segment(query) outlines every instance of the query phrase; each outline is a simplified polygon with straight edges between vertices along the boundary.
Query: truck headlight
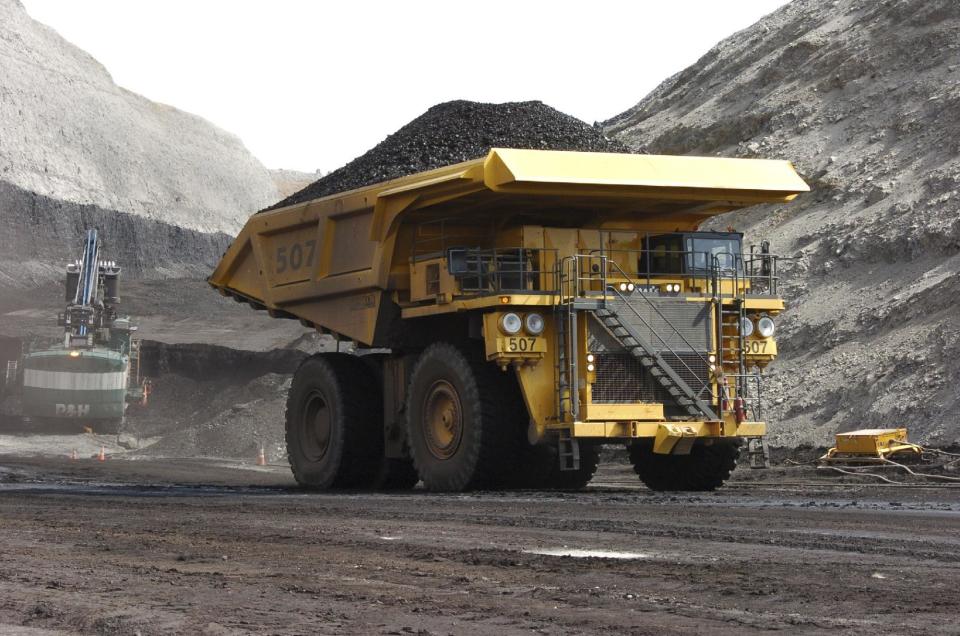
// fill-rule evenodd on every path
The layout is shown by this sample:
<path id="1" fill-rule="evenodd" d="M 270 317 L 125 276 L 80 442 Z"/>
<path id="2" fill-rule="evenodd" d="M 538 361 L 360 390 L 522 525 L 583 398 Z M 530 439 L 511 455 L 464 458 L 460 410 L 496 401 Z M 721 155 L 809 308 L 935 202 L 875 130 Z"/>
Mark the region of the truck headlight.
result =
<path id="1" fill-rule="evenodd" d="M 525 327 L 527 332 L 531 335 L 539 335 L 544 332 L 545 322 L 542 316 L 536 313 L 529 313 L 525 319 Z"/>
<path id="2" fill-rule="evenodd" d="M 757 329 L 760 335 L 765 338 L 768 338 L 774 335 L 775 331 L 775 322 L 768 316 L 762 316 L 757 323 Z"/>
<path id="3" fill-rule="evenodd" d="M 523 322 L 518 314 L 511 312 L 502 315 L 499 321 L 499 325 L 502 332 L 508 335 L 515 335 L 520 332 L 523 326 Z"/>
<path id="4" fill-rule="evenodd" d="M 752 335 L 754 330 L 754 324 L 750 318 L 744 317 L 741 322 L 741 332 L 744 337 L 748 337 Z"/>

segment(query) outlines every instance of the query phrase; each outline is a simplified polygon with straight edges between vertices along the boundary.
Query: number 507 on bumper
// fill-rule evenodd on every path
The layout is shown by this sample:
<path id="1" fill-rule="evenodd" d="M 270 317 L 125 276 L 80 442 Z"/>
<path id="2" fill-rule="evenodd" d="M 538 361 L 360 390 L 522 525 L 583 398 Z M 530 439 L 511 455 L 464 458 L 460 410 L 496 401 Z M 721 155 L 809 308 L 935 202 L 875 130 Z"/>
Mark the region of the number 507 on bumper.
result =
<path id="1" fill-rule="evenodd" d="M 500 353 L 516 354 L 531 353 L 546 353 L 546 339 L 540 337 L 522 336 L 514 336 L 512 337 L 501 337 L 497 339 L 497 348 Z"/>

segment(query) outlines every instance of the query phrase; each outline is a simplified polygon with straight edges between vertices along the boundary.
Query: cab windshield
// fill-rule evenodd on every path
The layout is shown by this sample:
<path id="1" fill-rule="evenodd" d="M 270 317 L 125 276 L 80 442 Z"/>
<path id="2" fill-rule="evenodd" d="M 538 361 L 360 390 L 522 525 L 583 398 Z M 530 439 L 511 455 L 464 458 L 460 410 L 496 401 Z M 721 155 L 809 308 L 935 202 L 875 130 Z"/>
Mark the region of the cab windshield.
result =
<path id="1" fill-rule="evenodd" d="M 743 266 L 741 256 L 741 240 L 739 236 L 729 236 L 723 237 L 716 236 L 712 237 L 688 237 L 686 246 L 687 256 L 687 268 L 689 273 L 705 273 L 710 271 L 714 265 L 718 267 L 721 274 L 732 275 L 736 272 L 743 274 Z"/>

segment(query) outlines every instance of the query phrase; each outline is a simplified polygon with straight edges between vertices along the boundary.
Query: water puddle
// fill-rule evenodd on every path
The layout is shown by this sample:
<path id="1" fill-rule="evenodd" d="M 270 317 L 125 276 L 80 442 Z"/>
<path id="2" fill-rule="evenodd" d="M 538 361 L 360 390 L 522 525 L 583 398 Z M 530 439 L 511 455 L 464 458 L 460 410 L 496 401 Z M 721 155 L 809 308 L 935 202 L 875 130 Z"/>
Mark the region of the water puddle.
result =
<path id="1" fill-rule="evenodd" d="M 577 558 L 594 558 L 621 559 L 625 560 L 650 558 L 651 555 L 642 553 L 604 550 L 594 549 L 589 550 L 585 549 L 575 549 L 563 547 L 565 548 L 538 548 L 521 550 L 523 553 L 550 556 L 561 556 Z"/>

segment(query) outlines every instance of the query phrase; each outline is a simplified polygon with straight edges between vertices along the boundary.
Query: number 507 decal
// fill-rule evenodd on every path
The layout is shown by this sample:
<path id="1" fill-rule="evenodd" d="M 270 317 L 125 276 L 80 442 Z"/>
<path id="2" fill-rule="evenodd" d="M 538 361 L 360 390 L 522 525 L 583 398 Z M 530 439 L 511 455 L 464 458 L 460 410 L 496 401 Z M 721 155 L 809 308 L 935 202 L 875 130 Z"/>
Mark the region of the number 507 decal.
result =
<path id="1" fill-rule="evenodd" d="M 767 347 L 767 342 L 764 340 L 751 340 L 746 343 L 746 354 L 752 354 L 757 355 L 766 353 Z"/>
<path id="2" fill-rule="evenodd" d="M 317 239 L 311 239 L 303 242 L 298 242 L 288 245 L 284 245 L 276 247 L 276 253 L 275 272 L 278 274 L 290 271 L 295 271 L 305 267 L 312 267 L 315 262 Z"/>

